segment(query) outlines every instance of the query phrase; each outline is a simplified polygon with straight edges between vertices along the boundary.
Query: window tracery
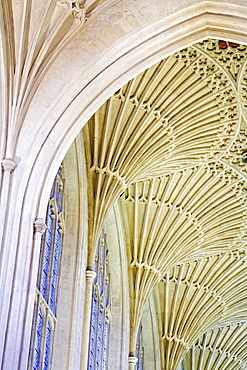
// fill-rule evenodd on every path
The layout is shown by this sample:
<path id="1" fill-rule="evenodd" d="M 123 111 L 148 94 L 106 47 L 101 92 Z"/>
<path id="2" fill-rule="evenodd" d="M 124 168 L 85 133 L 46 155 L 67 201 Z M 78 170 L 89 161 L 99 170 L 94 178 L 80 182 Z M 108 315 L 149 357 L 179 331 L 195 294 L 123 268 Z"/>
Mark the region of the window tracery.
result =
<path id="1" fill-rule="evenodd" d="M 41 242 L 39 268 L 37 280 L 36 299 L 33 320 L 33 326 L 30 349 L 29 364 L 29 369 L 36 370 L 48 370 L 50 365 L 52 342 L 56 320 L 56 302 L 57 286 L 59 274 L 59 266 L 62 244 L 63 218 L 63 192 L 62 167 L 60 167 L 57 174 L 51 191 L 47 209 L 46 222 L 47 228 L 44 234 Z"/>
<path id="2" fill-rule="evenodd" d="M 110 325 L 110 303 L 109 280 L 108 255 L 108 250 L 105 242 L 104 231 L 102 230 L 99 240 L 95 259 L 94 268 L 96 275 L 94 282 L 91 316 L 91 323 L 89 349 L 88 370 L 106 370 L 108 366 L 109 339 Z"/>
<path id="3" fill-rule="evenodd" d="M 143 348 L 143 344 L 142 329 L 142 325 L 140 325 L 138 332 L 137 338 L 136 349 L 136 355 L 137 359 L 136 370 L 144 370 L 144 363 Z"/>

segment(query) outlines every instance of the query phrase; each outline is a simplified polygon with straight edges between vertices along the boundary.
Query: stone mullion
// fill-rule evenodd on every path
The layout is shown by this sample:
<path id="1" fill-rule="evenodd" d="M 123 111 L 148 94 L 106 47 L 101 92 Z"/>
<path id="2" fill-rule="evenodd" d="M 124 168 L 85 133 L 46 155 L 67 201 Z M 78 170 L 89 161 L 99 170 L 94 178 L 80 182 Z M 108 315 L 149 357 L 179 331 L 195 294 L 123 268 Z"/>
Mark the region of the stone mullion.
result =
<path id="1" fill-rule="evenodd" d="M 42 302 L 40 293 L 36 288 L 36 294 L 34 306 L 33 315 L 32 325 L 31 334 L 31 338 L 29 351 L 28 370 L 29 370 L 33 369 L 34 355 L 36 337 L 37 325 L 38 316 L 39 312 L 39 308 L 41 308 L 41 302 Z"/>
<path id="2" fill-rule="evenodd" d="M 41 338 L 42 338 L 41 342 L 40 351 L 40 358 L 38 370 L 43 370 L 44 358 L 45 350 L 46 332 L 47 325 L 48 321 L 48 315 L 49 309 L 46 303 L 41 298 L 41 302 L 40 306 L 42 310 L 43 314 L 42 330 L 42 334 Z"/>
<path id="3" fill-rule="evenodd" d="M 36 298 L 37 306 L 37 315 L 38 313 L 39 308 L 41 308 L 43 314 L 42 317 L 43 317 L 42 324 L 42 334 L 40 346 L 40 357 L 38 370 L 42 370 L 43 368 L 45 354 L 46 334 L 46 333 L 48 321 L 50 321 L 52 326 L 51 332 L 51 336 L 50 349 L 52 348 L 52 341 L 53 335 L 52 335 L 55 329 L 56 322 L 56 318 L 54 315 L 45 299 L 42 296 L 38 289 L 37 290 L 37 300 Z M 32 356 L 31 361 L 29 366 L 31 370 L 32 368 L 32 364 L 33 358 Z M 36 333 L 35 331 L 33 339 L 35 340 Z M 35 325 L 35 329 L 36 331 L 36 327 Z M 50 353 L 51 355 L 51 350 Z"/>
<path id="4" fill-rule="evenodd" d="M 90 326 L 91 310 L 92 304 L 93 288 L 94 280 L 96 276 L 96 272 L 91 270 L 87 270 L 86 273 L 85 299 L 84 308 L 83 332 L 82 340 L 81 359 L 81 370 L 87 370 L 88 360 L 89 339 L 90 331 Z"/>
<path id="5" fill-rule="evenodd" d="M 40 250 L 40 248 L 42 240 L 42 235 L 44 234 L 47 227 L 43 219 L 39 218 L 37 218 L 34 223 L 34 239 L 33 246 L 34 250 Z M 30 281 L 32 281 L 32 285 L 36 286 L 37 280 L 37 271 L 39 270 L 39 266 L 40 258 L 39 253 L 35 253 L 36 257 L 36 259 L 33 263 L 31 276 Z M 41 298 L 41 296 L 39 291 L 36 287 L 35 307 L 32 314 L 31 312 L 30 314 L 29 309 L 26 313 L 26 318 L 28 317 L 32 317 L 34 318 L 36 310 L 38 316 L 38 310 L 40 306 Z M 33 326 L 31 336 L 31 343 L 34 343 L 36 332 L 36 320 L 33 324 Z M 33 356 L 29 356 L 29 364 L 30 365 L 27 367 L 31 369 L 33 360 Z M 30 306 L 33 299 L 33 295 L 29 298 L 30 302 Z M 32 345 L 30 346 L 31 352 L 34 349 Z"/>

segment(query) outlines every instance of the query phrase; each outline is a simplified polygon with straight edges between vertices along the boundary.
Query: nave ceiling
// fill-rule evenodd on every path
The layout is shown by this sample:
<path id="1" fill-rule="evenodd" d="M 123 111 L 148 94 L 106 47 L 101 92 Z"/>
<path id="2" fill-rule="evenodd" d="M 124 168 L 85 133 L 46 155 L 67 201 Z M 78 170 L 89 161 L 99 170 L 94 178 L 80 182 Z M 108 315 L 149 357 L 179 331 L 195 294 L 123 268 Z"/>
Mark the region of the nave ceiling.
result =
<path id="1" fill-rule="evenodd" d="M 1 133 L 0 148 L 2 164 L 0 198 L 1 210 L 0 214 L 1 258 L 0 265 L 2 304 L 0 315 L 2 334 L 0 341 L 0 362 L 3 369 L 27 367 L 33 300 L 31 292 L 35 292 L 39 242 L 42 231 L 47 197 L 56 169 L 79 131 L 93 113 L 83 130 L 88 186 L 88 220 L 86 212 L 78 222 L 87 226 L 78 232 L 88 234 L 88 261 L 80 269 L 93 270 L 97 242 L 107 216 L 114 203 L 118 202 L 124 228 L 128 266 L 130 309 L 130 358 L 135 355 L 137 334 L 144 310 L 151 302 L 155 305 L 162 370 L 175 370 L 182 360 L 184 369 L 247 369 L 245 339 L 247 334 L 246 271 L 246 196 L 247 166 L 243 154 L 247 149 L 247 46 L 228 42 L 222 47 L 218 40 L 205 40 L 192 45 L 197 40 L 212 36 L 246 41 L 246 6 L 241 0 L 232 2 L 193 0 L 164 1 L 100 0 L 1 0 L 0 5 L 0 115 Z M 85 299 L 84 312 L 91 312 L 90 300 Z M 85 352 L 79 352 L 76 345 L 77 359 L 88 351 L 84 341 Z M 185 44 L 189 47 L 170 55 Z M 81 154 L 80 170 L 85 165 Z M 82 329 L 72 330 L 74 336 Z M 106 101 L 115 89 L 119 89 Z M 125 84 L 138 72 L 143 71 Z"/>
<path id="2" fill-rule="evenodd" d="M 247 148 L 246 117 L 247 101 L 247 50 L 246 46 L 233 44 L 222 49 L 218 40 L 206 40 L 183 50 L 159 62 L 134 78 L 116 92 L 92 117 L 83 129 L 88 177 L 89 230 L 89 268 L 93 263 L 94 251 L 100 231 L 111 206 L 119 199 L 123 216 L 129 267 L 130 313 L 131 326 L 130 353 L 135 355 L 135 342 L 145 304 L 153 293 L 156 298 L 157 317 L 159 328 L 162 369 L 176 369 L 191 346 L 195 346 L 201 335 L 211 339 L 210 330 L 226 330 L 233 325 L 240 325 L 245 330 L 244 324 L 247 317 L 247 302 L 245 298 L 247 279 L 246 271 L 247 229 L 246 206 L 247 172 L 243 154 Z M 226 362 L 221 359 L 217 368 L 223 369 Z M 189 350 L 197 353 L 201 346 Z M 236 331 L 228 331 L 229 338 Z"/>
<path id="3" fill-rule="evenodd" d="M 199 338 L 195 342 L 188 352 L 183 360 L 184 369 L 187 370 L 192 368 L 211 369 L 226 369 L 233 370 L 246 369 L 246 364 L 247 360 L 246 355 L 246 320 L 238 323 L 233 323 L 217 327 L 208 331 Z"/>

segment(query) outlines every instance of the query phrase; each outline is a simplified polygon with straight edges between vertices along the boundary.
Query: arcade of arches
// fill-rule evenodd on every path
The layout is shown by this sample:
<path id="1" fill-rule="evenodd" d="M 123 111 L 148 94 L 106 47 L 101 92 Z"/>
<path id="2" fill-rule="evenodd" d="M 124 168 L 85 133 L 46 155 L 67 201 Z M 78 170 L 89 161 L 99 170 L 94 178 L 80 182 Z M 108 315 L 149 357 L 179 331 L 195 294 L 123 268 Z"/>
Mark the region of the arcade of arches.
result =
<path id="1" fill-rule="evenodd" d="M 211 370 L 247 369 L 247 40 L 247 4 L 240 0 L 225 2 L 202 1 L 66 0 L 0 0 L 0 115 L 1 135 L 0 148 L 2 165 L 0 195 L 0 328 L 0 369 L 75 370 Z"/>

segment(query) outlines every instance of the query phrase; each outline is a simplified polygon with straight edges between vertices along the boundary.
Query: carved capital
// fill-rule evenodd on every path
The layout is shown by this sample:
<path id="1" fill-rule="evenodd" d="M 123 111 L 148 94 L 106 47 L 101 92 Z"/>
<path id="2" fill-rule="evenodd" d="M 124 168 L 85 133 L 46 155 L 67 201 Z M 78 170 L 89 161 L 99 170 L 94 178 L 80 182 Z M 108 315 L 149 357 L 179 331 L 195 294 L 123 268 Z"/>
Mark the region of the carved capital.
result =
<path id="1" fill-rule="evenodd" d="M 13 172 L 16 166 L 16 163 L 10 158 L 4 158 L 3 160 L 2 158 L 2 162 L 1 160 L 3 170 L 11 173 L 12 172 Z"/>
<path id="2" fill-rule="evenodd" d="M 86 280 L 93 281 L 96 276 L 96 272 L 92 270 L 86 270 Z"/>
<path id="3" fill-rule="evenodd" d="M 36 218 L 34 222 L 34 226 L 35 232 L 40 232 L 38 233 L 43 234 L 45 231 L 47 227 L 43 219 L 41 218 Z"/>
<path id="4" fill-rule="evenodd" d="M 132 355 L 129 355 L 129 360 L 128 358 L 129 364 L 133 364 L 134 365 L 138 362 L 138 358 Z"/>
<path id="5" fill-rule="evenodd" d="M 58 4 L 67 6 L 69 13 L 75 17 L 76 18 L 83 22 L 85 21 L 85 9 L 82 2 L 79 0 L 57 0 Z"/>

